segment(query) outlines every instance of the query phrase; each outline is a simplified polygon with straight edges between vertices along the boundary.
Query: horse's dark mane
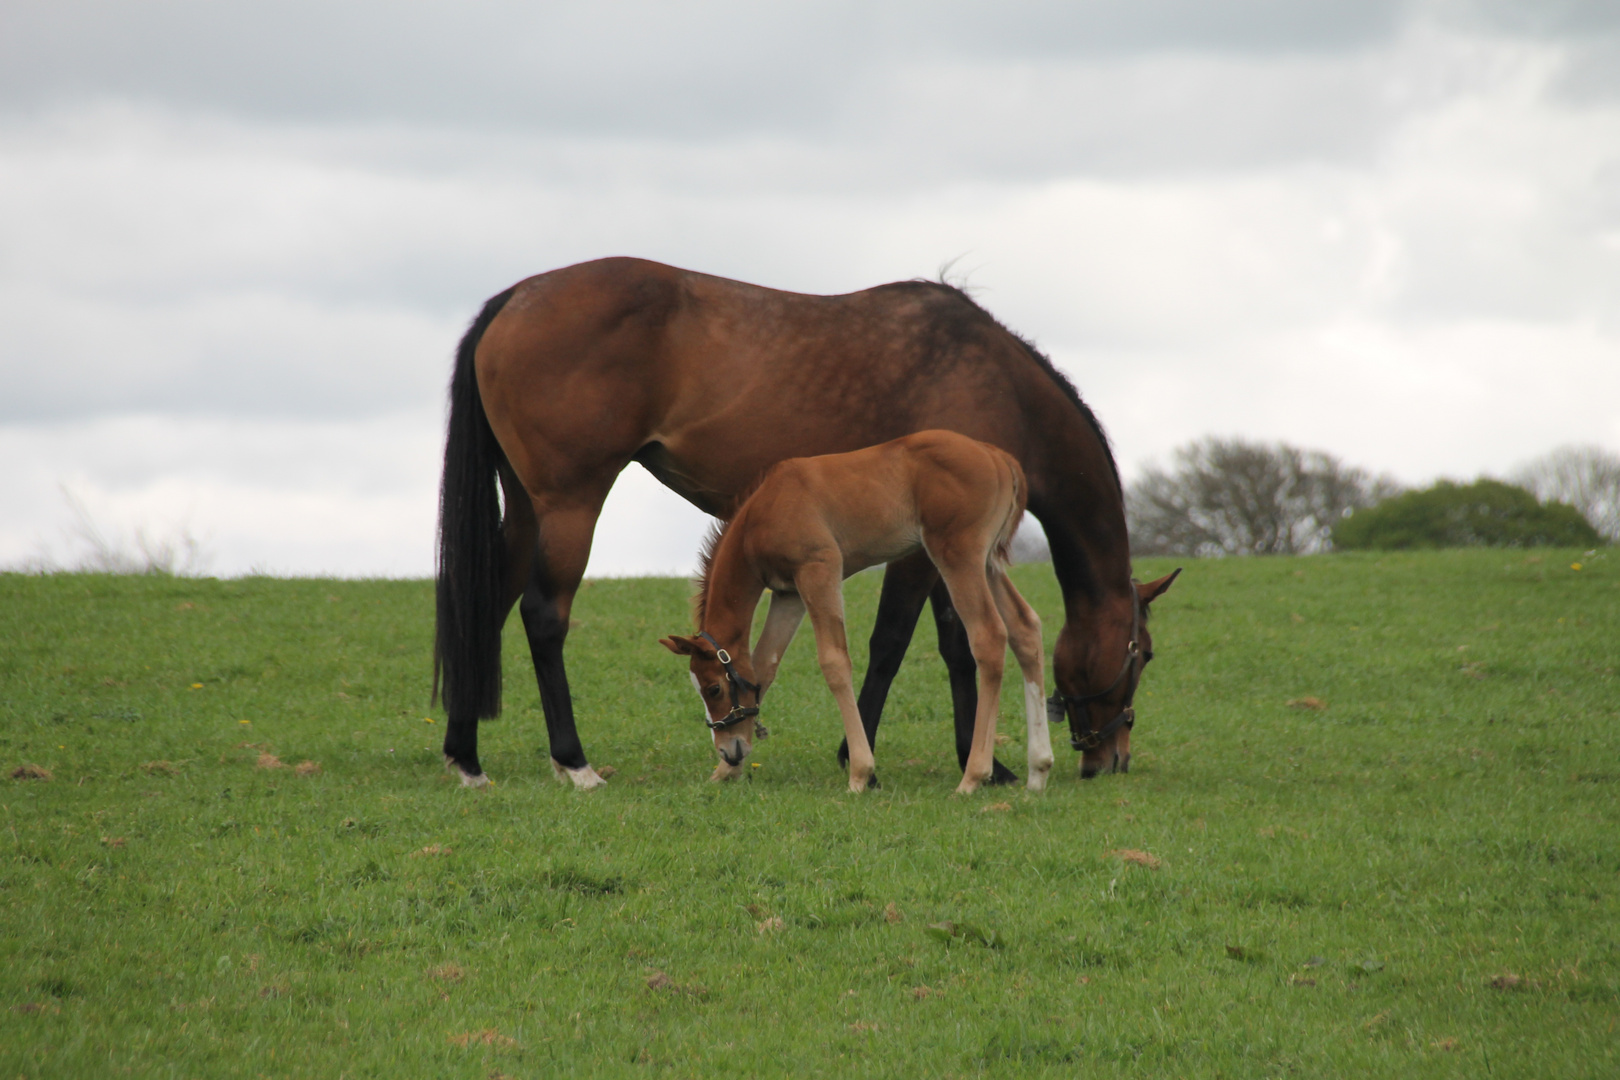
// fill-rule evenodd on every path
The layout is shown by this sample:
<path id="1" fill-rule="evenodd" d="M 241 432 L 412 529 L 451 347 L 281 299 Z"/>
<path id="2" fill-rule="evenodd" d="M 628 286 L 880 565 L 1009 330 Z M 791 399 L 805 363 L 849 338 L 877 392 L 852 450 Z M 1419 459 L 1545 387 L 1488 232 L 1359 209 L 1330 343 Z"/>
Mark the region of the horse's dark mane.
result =
<path id="1" fill-rule="evenodd" d="M 940 291 L 965 304 L 995 328 L 1005 333 L 1018 343 L 1029 356 L 1079 412 L 1092 429 L 1101 445 L 1118 489 L 1123 496 L 1123 487 L 1108 437 L 1099 420 L 1081 397 L 1073 382 L 1043 353 L 1028 339 L 1006 327 L 987 310 L 963 287 L 944 280 L 934 280 L 918 278 L 906 283 L 925 286 Z"/>

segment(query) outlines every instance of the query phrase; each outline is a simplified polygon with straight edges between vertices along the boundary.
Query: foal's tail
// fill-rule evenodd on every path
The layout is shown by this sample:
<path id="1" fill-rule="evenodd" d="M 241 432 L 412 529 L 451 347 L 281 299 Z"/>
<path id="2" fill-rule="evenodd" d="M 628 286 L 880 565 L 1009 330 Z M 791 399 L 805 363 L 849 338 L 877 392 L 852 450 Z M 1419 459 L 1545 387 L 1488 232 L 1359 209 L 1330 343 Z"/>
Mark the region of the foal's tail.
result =
<path id="1" fill-rule="evenodd" d="M 993 547 L 994 557 L 998 564 L 1004 568 L 1011 562 L 1011 544 L 1026 510 L 1028 490 L 1026 477 L 1017 459 L 1008 454 L 1002 453 L 1003 464 L 1009 470 L 1013 496 L 1007 515 Z"/>
<path id="2" fill-rule="evenodd" d="M 478 387 L 473 357 L 482 335 L 513 293 L 511 288 L 489 299 L 460 342 L 450 386 L 450 410 L 440 494 L 436 597 L 437 609 L 434 660 L 434 701 L 442 694 L 448 714 L 454 719 L 467 720 L 497 716 L 501 705 L 501 634 L 504 612 L 501 605 L 505 576 L 497 466 L 504 457 L 488 423 Z"/>

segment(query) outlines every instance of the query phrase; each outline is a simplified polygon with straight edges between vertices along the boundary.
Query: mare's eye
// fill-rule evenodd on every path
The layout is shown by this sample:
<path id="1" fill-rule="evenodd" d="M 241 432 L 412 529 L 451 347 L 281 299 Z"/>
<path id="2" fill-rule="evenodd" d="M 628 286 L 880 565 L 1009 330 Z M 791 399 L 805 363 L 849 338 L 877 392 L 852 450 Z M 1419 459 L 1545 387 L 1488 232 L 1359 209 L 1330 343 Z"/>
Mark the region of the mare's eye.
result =
<path id="1" fill-rule="evenodd" d="M 704 692 L 706 696 L 711 698 L 718 697 L 722 691 L 718 685 L 710 685 Z"/>

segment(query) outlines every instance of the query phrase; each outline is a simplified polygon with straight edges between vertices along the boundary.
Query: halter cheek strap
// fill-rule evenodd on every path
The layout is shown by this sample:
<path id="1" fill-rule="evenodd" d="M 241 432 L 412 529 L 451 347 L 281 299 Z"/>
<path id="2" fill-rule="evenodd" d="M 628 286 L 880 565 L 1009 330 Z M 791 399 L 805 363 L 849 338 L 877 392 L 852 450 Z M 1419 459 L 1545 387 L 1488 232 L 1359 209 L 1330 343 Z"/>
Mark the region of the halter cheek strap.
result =
<path id="1" fill-rule="evenodd" d="M 1067 719 L 1071 708 L 1077 710 L 1091 702 L 1108 696 L 1114 692 L 1127 676 L 1140 653 L 1139 637 L 1141 616 L 1140 600 L 1133 587 L 1133 625 L 1124 661 L 1116 678 L 1102 691 L 1084 695 L 1067 695 L 1057 690 L 1047 701 L 1049 723 L 1061 723 Z M 1070 744 L 1076 751 L 1083 752 L 1096 748 L 1120 730 L 1133 728 L 1135 720 L 1134 708 L 1126 707 L 1112 720 L 1101 728 L 1080 734 L 1071 733 Z"/>
<path id="2" fill-rule="evenodd" d="M 749 717 L 757 716 L 760 711 L 758 705 L 745 707 L 740 704 L 740 692 L 744 690 L 753 691 L 756 695 L 756 703 L 762 695 L 758 685 L 742 677 L 736 670 L 731 656 L 707 631 L 700 631 L 698 635 L 715 648 L 717 658 L 724 668 L 728 680 L 732 709 L 726 716 L 718 720 L 706 717 L 705 722 L 711 731 L 726 729 Z"/>

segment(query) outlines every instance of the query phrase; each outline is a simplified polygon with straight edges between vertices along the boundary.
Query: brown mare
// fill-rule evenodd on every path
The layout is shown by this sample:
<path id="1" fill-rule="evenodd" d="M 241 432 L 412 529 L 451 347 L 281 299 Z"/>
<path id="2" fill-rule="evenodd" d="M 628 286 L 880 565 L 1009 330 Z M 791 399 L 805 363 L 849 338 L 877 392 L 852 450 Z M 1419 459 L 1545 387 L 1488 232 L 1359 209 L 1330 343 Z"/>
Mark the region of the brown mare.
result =
<path id="1" fill-rule="evenodd" d="M 704 512 L 728 519 L 767 468 L 781 460 L 854 450 L 927 429 L 949 429 L 1000 447 L 1020 462 L 1028 482 L 1028 509 L 1045 528 L 1066 610 L 1054 653 L 1055 704 L 1082 756 L 1081 776 L 1128 765 L 1127 714 L 1142 666 L 1144 604 L 1169 584 L 1134 587 L 1120 481 L 1102 429 L 1069 382 L 1033 347 L 1007 330 L 962 292 L 941 284 L 907 281 L 840 296 L 795 295 L 634 259 L 615 258 L 576 265 L 524 280 L 488 301 L 458 346 L 441 492 L 435 671 L 448 711 L 445 760 L 469 785 L 485 782 L 477 754 L 477 720 L 499 714 L 501 693 L 500 632 L 514 601 L 519 605 L 541 694 L 554 768 L 582 788 L 600 784 L 578 739 L 563 656 L 571 606 L 585 569 L 596 519 L 618 472 L 634 461 Z M 973 656 L 965 633 L 931 562 L 921 553 L 888 564 L 859 705 L 869 745 L 874 742 L 881 709 L 925 601 L 931 599 L 952 687 L 959 761 L 966 765 L 976 708 Z M 1014 779 L 998 762 L 994 780 Z"/>
<path id="2" fill-rule="evenodd" d="M 842 580 L 861 569 L 922 553 L 936 566 L 967 635 L 978 673 L 978 703 L 971 747 L 958 792 L 969 793 L 991 778 L 1005 653 L 1010 642 L 1023 675 L 1029 739 L 1029 788 L 1041 790 L 1053 763 L 1042 690 L 1044 668 L 1040 620 L 1009 581 L 1004 570 L 1008 546 L 1024 511 L 1025 481 L 1017 461 L 1002 450 L 949 431 L 930 430 L 854 452 L 784 461 L 773 467 L 708 548 L 697 605 L 698 635 L 662 639 L 669 650 L 688 657 L 720 761 L 711 780 L 735 777 L 752 746 L 759 705 L 806 610 L 814 630 L 820 667 L 841 713 L 849 754 L 849 787 L 856 792 L 875 784 L 874 757 L 855 697 L 843 615 Z M 764 590 L 773 592 L 764 628 L 754 650 L 749 645 L 755 611 Z"/>

